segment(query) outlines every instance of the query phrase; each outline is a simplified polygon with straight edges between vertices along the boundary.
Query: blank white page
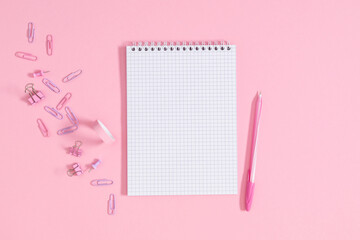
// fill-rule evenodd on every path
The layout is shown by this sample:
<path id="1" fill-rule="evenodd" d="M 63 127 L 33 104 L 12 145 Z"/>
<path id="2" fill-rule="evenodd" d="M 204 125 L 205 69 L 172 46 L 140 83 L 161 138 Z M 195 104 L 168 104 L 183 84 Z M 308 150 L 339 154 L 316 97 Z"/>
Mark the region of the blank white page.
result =
<path id="1" fill-rule="evenodd" d="M 127 143 L 128 175 L 128 195 L 197 195 L 220 194 L 237 194 L 237 139 L 236 116 L 236 46 L 206 46 L 204 51 L 200 45 L 192 45 L 190 51 L 190 46 L 174 46 L 172 51 L 169 46 L 127 47 Z"/>

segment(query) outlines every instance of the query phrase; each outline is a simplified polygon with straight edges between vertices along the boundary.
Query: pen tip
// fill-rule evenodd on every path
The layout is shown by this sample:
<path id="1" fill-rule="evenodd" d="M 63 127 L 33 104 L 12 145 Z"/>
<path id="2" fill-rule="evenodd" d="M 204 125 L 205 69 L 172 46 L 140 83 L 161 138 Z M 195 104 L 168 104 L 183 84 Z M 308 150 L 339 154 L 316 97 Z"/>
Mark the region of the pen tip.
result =
<path id="1" fill-rule="evenodd" d="M 259 97 L 263 96 L 262 95 L 261 91 L 259 91 L 258 94 Z"/>

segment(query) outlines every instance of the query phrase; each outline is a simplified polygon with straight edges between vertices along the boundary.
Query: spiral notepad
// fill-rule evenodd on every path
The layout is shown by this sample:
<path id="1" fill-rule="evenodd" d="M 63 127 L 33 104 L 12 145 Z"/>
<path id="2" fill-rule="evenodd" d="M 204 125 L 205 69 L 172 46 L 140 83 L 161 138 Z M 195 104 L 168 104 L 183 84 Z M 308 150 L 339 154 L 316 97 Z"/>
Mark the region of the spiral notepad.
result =
<path id="1" fill-rule="evenodd" d="M 236 116 L 236 46 L 227 44 L 187 45 L 178 44 L 170 45 L 152 43 L 126 47 L 127 67 L 127 149 L 128 171 L 128 195 L 197 195 L 220 194 L 237 194 L 237 139 Z"/>

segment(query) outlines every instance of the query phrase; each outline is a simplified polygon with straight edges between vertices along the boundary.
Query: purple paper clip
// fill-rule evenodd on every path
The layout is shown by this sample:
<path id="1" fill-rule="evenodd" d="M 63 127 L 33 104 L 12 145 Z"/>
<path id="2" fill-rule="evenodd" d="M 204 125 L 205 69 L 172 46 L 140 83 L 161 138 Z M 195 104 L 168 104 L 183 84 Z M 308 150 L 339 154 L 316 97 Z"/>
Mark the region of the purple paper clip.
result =
<path id="1" fill-rule="evenodd" d="M 115 210 L 115 198 L 114 194 L 110 194 L 109 196 L 108 205 L 108 211 L 107 211 L 109 215 L 113 215 Z"/>
<path id="2" fill-rule="evenodd" d="M 43 78 L 42 81 L 49 89 L 56 93 L 59 93 L 61 91 L 53 82 L 46 78 Z"/>
<path id="3" fill-rule="evenodd" d="M 72 95 L 69 91 L 61 100 L 56 107 L 57 110 L 61 110 L 63 107 L 71 97 Z"/>
<path id="4" fill-rule="evenodd" d="M 46 106 L 44 107 L 45 111 L 46 111 L 56 118 L 60 120 L 63 119 L 63 115 L 54 108 L 48 107 L 50 106 Z"/>
<path id="5" fill-rule="evenodd" d="M 71 125 L 73 126 L 66 127 L 62 129 L 58 130 L 57 134 L 60 135 L 68 134 L 73 132 L 77 130 L 78 128 L 78 126 L 76 125 Z"/>
<path id="6" fill-rule="evenodd" d="M 53 52 L 53 36 L 50 34 L 49 33 L 46 37 L 46 51 L 48 56 L 51 56 Z"/>
<path id="7" fill-rule="evenodd" d="M 44 73 L 47 73 L 51 71 L 47 71 L 37 70 L 33 72 L 32 75 L 34 78 L 37 77 L 43 76 Z"/>
<path id="8" fill-rule="evenodd" d="M 68 106 L 67 107 L 66 105 L 65 110 L 67 114 L 67 116 L 71 122 L 75 125 L 78 125 L 79 123 L 79 121 Z"/>
<path id="9" fill-rule="evenodd" d="M 25 93 L 28 92 L 30 97 L 28 100 L 32 106 L 35 103 L 39 102 L 40 100 L 44 98 L 44 96 L 41 92 L 34 89 L 34 84 L 32 83 L 27 83 L 25 87 Z"/>
<path id="10" fill-rule="evenodd" d="M 82 72 L 82 70 L 80 69 L 76 71 L 69 74 L 63 78 L 63 82 L 65 83 L 74 79 L 78 77 Z"/>
<path id="11" fill-rule="evenodd" d="M 67 171 L 68 176 L 72 177 L 73 176 L 75 175 L 78 176 L 82 174 L 83 174 L 83 172 L 79 164 L 78 163 L 74 163 L 72 166 L 72 168 Z"/>
<path id="12" fill-rule="evenodd" d="M 44 137 L 48 137 L 48 131 L 45 125 L 41 119 L 39 119 L 41 118 L 37 119 L 38 126 L 41 132 Z"/>
<path id="13" fill-rule="evenodd" d="M 95 179 L 91 181 L 90 184 L 90 185 L 95 186 L 99 186 L 112 185 L 113 183 L 113 181 L 109 179 Z"/>
<path id="14" fill-rule="evenodd" d="M 82 144 L 82 142 L 80 141 L 75 141 L 75 144 L 71 147 L 69 149 L 69 154 L 74 155 L 72 156 L 80 157 L 82 154 L 82 149 L 81 151 L 80 147 Z"/>
<path id="15" fill-rule="evenodd" d="M 30 53 L 22 52 L 16 52 L 15 55 L 16 57 L 31 61 L 36 61 L 37 59 L 38 58 Z"/>
<path id="16" fill-rule="evenodd" d="M 29 44 L 30 42 L 31 44 L 34 40 L 34 34 L 35 28 L 33 23 L 31 22 L 29 22 L 28 24 L 27 35 Z"/>

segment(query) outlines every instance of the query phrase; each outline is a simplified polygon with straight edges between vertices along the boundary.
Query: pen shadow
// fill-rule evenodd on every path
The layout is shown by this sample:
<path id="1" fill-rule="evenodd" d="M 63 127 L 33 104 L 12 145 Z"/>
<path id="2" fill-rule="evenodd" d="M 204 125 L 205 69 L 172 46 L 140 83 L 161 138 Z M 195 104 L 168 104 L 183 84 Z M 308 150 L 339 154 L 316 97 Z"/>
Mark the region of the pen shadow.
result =
<path id="1" fill-rule="evenodd" d="M 126 79 L 126 49 L 127 43 L 123 43 L 122 45 L 118 47 L 119 61 L 120 88 L 120 94 L 121 116 L 121 167 L 120 188 L 121 195 L 127 195 L 127 102 Z"/>
<path id="2" fill-rule="evenodd" d="M 255 115 L 257 93 L 255 95 L 251 104 L 250 114 L 249 121 L 248 133 L 246 150 L 245 157 L 244 165 L 241 183 L 240 196 L 240 200 L 239 205 L 240 203 L 240 208 L 242 211 L 246 211 L 246 189 L 248 176 L 248 172 L 250 168 L 251 164 L 250 162 L 251 160 L 251 151 L 253 134 L 253 130 L 255 118 L 254 113 Z"/>

